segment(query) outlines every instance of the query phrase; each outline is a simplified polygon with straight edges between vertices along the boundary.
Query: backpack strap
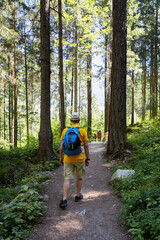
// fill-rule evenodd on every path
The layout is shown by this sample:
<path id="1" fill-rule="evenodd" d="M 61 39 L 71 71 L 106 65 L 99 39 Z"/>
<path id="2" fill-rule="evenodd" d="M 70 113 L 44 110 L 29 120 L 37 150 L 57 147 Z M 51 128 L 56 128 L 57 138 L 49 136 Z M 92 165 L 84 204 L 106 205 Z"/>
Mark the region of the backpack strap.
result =
<path id="1" fill-rule="evenodd" d="M 75 128 L 80 129 L 82 127 L 67 127 L 67 130 L 71 128 Z"/>

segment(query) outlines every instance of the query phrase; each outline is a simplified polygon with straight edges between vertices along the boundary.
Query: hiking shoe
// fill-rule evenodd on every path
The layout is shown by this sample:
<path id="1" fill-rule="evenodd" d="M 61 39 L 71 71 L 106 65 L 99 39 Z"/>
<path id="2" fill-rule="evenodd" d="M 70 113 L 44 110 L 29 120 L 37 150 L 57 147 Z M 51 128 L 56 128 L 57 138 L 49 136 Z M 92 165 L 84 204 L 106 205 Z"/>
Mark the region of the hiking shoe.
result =
<path id="1" fill-rule="evenodd" d="M 59 207 L 65 209 L 67 206 L 67 200 L 61 200 L 60 205 L 59 203 Z"/>
<path id="2" fill-rule="evenodd" d="M 79 196 L 75 196 L 75 202 L 78 202 L 82 200 L 83 198 L 83 194 L 82 196 L 81 192 Z"/>

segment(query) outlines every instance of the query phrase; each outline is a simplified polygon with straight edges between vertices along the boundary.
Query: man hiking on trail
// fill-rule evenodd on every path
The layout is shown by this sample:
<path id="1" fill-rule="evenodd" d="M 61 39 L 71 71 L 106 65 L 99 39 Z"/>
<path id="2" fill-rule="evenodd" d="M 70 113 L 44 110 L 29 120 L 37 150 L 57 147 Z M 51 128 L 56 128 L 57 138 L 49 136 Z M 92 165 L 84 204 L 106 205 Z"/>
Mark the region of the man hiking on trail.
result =
<path id="1" fill-rule="evenodd" d="M 66 208 L 67 206 L 67 196 L 70 185 L 70 180 L 75 178 L 74 177 L 75 171 L 76 173 L 77 180 L 76 187 L 76 191 L 75 202 L 79 202 L 84 197 L 81 193 L 82 183 L 82 178 L 85 173 L 85 165 L 88 166 L 89 164 L 89 155 L 88 138 L 85 129 L 79 127 L 80 118 L 78 114 L 79 113 L 73 113 L 70 119 L 72 124 L 70 128 L 65 128 L 62 133 L 60 140 L 60 161 L 61 165 L 64 165 L 64 173 L 63 194 L 63 198 L 60 203 L 59 206 L 61 208 Z M 83 152 L 83 148 L 84 146 L 84 150 Z"/>

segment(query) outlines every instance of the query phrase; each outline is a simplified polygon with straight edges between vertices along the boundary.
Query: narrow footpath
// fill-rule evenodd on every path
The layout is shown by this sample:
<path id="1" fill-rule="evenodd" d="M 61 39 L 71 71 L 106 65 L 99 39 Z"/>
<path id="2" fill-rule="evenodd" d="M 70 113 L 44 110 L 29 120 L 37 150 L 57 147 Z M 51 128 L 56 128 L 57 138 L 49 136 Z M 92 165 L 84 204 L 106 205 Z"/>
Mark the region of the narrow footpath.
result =
<path id="1" fill-rule="evenodd" d="M 84 198 L 81 202 L 74 202 L 75 192 L 75 180 L 72 180 L 68 198 L 68 208 L 65 210 L 59 208 L 59 203 L 62 197 L 63 175 L 63 166 L 60 167 L 54 171 L 51 180 L 45 183 L 45 194 L 48 195 L 48 201 L 44 203 L 46 208 L 44 216 L 38 220 L 30 236 L 30 240 L 106 240 L 131 240 L 133 239 L 127 231 L 125 225 L 121 222 L 120 217 L 121 200 L 116 196 L 112 188 L 108 183 L 111 177 L 110 166 L 103 157 L 104 145 L 98 142 L 89 143 L 90 153 L 90 166 L 86 168 L 86 173 L 84 178 L 82 191 Z"/>

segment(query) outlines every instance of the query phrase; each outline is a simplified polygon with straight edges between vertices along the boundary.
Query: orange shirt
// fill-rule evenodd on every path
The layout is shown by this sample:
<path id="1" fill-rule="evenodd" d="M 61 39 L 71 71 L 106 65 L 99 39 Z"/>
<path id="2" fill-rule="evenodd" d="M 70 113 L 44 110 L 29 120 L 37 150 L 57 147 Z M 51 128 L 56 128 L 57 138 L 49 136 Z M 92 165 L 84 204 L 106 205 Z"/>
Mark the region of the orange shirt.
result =
<path id="1" fill-rule="evenodd" d="M 83 147 L 82 147 L 83 151 L 80 153 L 75 155 L 69 156 L 65 154 L 64 155 L 64 162 L 84 162 L 85 160 L 85 155 Z M 88 141 L 87 133 L 85 129 L 81 128 L 79 128 L 80 135 L 81 145 L 82 146 L 84 145 L 84 142 Z M 62 133 L 60 140 L 62 141 L 68 128 L 65 128 Z M 72 127 L 79 127 L 79 124 L 75 123 L 77 124 L 72 124 L 71 128 Z"/>

